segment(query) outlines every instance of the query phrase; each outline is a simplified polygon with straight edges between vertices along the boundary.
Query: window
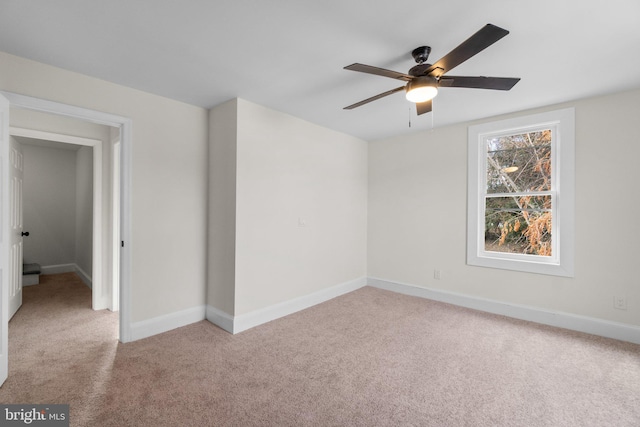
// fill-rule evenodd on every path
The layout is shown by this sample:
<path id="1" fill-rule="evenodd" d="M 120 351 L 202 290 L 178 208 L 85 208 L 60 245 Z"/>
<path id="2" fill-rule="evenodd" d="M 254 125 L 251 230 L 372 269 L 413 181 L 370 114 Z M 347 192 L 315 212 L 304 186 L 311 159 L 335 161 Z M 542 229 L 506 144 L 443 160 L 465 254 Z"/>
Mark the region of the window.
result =
<path id="1" fill-rule="evenodd" d="M 574 268 L 574 132 L 574 109 L 564 109 L 555 111 L 483 124 L 469 127 L 468 152 L 468 209 L 467 264 L 472 265 L 572 277 Z"/>

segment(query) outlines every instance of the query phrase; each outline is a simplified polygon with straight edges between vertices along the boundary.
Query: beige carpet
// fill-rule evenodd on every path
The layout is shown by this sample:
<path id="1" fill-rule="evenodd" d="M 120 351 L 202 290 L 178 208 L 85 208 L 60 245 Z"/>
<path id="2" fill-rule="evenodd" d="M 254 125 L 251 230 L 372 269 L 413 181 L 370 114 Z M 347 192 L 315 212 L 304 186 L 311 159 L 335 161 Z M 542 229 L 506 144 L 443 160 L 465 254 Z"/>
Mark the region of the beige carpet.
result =
<path id="1" fill-rule="evenodd" d="M 70 403 L 72 425 L 93 426 L 640 426 L 640 346 L 633 344 L 547 327 L 367 287 L 320 305 L 234 336 L 204 321 L 151 338 L 123 345 L 114 343 L 115 314 L 90 311 L 90 294 L 77 279 L 63 275 L 44 279 L 42 284 L 25 289 L 24 304 L 10 325 L 10 377 L 0 391 L 1 403 Z"/>
<path id="2" fill-rule="evenodd" d="M 75 273 L 41 276 L 39 285 L 23 287 L 23 304 L 9 323 L 9 377 L 0 390 L 0 403 L 25 403 L 71 404 L 70 410 L 74 425 L 86 426 L 87 409 L 101 402 L 97 398 L 101 393 L 100 386 L 106 382 L 105 371 L 110 365 L 116 352 L 118 315 L 107 311 L 92 311 L 91 306 L 91 291 Z"/>

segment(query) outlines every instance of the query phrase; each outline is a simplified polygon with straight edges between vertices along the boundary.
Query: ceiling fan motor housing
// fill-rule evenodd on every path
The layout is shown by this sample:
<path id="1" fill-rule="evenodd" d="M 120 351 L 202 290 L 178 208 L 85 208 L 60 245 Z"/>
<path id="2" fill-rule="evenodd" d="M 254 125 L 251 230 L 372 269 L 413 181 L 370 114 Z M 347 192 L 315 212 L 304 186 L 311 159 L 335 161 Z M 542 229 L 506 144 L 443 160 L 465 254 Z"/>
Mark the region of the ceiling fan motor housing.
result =
<path id="1" fill-rule="evenodd" d="M 417 77 L 429 75 L 433 75 L 433 73 L 428 73 L 427 75 L 427 70 L 432 69 L 432 65 L 427 63 L 424 63 L 413 66 L 409 71 L 409 75 L 414 76 L 412 77 Z M 437 72 L 438 71 L 442 70 L 440 68 L 436 68 Z"/>

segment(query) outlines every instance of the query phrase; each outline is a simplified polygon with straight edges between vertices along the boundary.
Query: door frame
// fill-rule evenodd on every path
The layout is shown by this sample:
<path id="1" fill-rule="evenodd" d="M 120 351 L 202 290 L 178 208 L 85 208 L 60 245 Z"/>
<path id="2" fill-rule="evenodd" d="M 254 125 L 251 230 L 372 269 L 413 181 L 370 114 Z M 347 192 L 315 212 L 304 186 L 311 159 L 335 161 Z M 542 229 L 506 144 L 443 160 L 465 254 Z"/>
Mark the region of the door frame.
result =
<path id="1" fill-rule="evenodd" d="M 119 292 L 119 340 L 124 343 L 132 340 L 131 327 L 131 250 L 132 246 L 131 223 L 131 168 L 132 134 L 132 120 L 126 117 L 28 96 L 5 91 L 0 91 L 3 96 L 9 100 L 10 106 L 59 115 L 117 128 L 120 130 L 120 234 L 121 232 Z M 1 180 L 5 181 L 7 172 L 3 170 Z M 7 265 L 8 259 L 2 259 L 2 265 Z M 9 285 L 5 283 L 0 283 L 3 288 Z M 8 126 L 8 123 L 1 125 Z M 3 223 L 7 218 L 3 218 Z"/>
<path id="2" fill-rule="evenodd" d="M 1 95 L 0 100 L 0 171 L 3 171 L 0 175 L 0 240 L 1 244 L 0 249 L 0 268 L 1 272 L 0 277 L 0 387 L 8 377 L 8 350 L 9 294 L 9 271 L 11 259 L 10 250 L 9 234 L 11 231 L 10 220 L 9 159 L 10 147 L 9 124 L 10 101 Z"/>

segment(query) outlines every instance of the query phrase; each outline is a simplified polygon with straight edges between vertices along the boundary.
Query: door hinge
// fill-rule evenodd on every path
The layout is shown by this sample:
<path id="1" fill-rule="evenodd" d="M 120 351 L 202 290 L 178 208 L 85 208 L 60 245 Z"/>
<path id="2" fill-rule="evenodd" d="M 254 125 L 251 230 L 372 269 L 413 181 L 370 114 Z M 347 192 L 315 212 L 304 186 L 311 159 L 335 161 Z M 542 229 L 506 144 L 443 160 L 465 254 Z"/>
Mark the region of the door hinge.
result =
<path id="1" fill-rule="evenodd" d="M 121 247 L 124 247 L 124 241 L 121 241 Z"/>

